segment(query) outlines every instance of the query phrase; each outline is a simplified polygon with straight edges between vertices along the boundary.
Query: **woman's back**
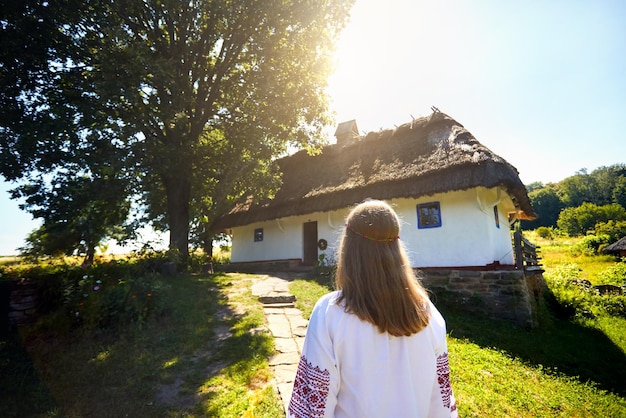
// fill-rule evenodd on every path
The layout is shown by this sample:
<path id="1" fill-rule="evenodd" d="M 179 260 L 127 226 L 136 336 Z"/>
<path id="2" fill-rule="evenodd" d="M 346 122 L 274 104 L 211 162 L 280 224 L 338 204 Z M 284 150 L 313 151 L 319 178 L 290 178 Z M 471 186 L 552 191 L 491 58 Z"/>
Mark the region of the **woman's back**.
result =
<path id="1" fill-rule="evenodd" d="M 288 410 L 288 417 L 453 417 L 457 415 L 456 406 L 450 385 L 446 338 L 445 321 L 429 300 L 425 290 L 416 278 L 399 235 L 401 222 L 394 210 L 386 202 L 373 200 L 360 203 L 348 215 L 338 250 L 335 283 L 337 291 L 323 297 L 318 301 L 311 316 Z"/>
<path id="2" fill-rule="evenodd" d="M 332 416 L 337 417 L 449 417 L 454 414 L 455 407 L 449 380 L 449 371 L 445 338 L 445 322 L 434 306 L 430 305 L 431 318 L 428 326 L 421 331 L 410 336 L 395 337 L 387 333 L 381 333 L 374 325 L 346 312 L 343 306 L 337 304 L 338 291 L 325 296 L 318 301 L 311 317 L 303 354 L 296 379 L 288 415 L 294 417 Z"/>

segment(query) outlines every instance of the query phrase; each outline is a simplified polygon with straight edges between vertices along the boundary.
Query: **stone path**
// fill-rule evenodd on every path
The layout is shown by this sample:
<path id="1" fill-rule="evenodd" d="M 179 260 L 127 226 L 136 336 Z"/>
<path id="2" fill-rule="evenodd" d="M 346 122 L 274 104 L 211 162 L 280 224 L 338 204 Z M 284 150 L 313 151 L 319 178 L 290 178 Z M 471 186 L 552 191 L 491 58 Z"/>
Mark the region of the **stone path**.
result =
<path id="1" fill-rule="evenodd" d="M 269 276 L 261 276 L 257 282 L 252 285 L 252 292 L 264 305 L 264 312 L 268 323 L 268 327 L 275 340 L 276 354 L 270 358 L 270 365 L 274 374 L 274 383 L 281 399 L 286 412 L 293 388 L 293 383 L 301 354 L 308 321 L 303 318 L 301 311 L 294 307 L 295 297 L 289 293 L 289 282 L 300 276 L 296 274 L 277 274 Z"/>

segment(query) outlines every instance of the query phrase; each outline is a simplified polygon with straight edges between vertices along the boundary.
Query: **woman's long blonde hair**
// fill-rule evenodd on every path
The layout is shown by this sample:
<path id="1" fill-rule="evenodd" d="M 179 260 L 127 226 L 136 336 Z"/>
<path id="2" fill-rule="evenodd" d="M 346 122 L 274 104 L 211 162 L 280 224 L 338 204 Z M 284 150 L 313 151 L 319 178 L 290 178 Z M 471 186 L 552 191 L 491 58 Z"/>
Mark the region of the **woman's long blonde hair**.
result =
<path id="1" fill-rule="evenodd" d="M 335 282 L 336 289 L 341 290 L 339 301 L 344 301 L 346 310 L 377 326 L 380 331 L 396 336 L 407 336 L 418 332 L 428 325 L 429 317 L 428 297 L 425 290 L 416 278 L 403 245 L 399 238 L 400 221 L 394 210 L 384 201 L 370 200 L 356 206 L 348 215 L 338 251 L 338 261 Z"/>

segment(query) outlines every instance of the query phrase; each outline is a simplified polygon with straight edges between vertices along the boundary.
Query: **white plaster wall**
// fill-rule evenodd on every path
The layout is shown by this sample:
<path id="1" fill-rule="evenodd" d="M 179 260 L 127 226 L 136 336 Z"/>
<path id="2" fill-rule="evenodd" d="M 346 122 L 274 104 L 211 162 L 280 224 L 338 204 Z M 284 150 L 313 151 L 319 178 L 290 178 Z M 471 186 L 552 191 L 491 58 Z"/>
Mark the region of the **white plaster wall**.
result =
<path id="1" fill-rule="evenodd" d="M 402 199 L 394 200 L 390 202 L 402 220 L 400 235 L 409 254 L 413 267 L 446 267 L 483 266 L 497 261 L 501 264 L 513 264 L 512 244 L 506 215 L 500 212 L 500 229 L 496 226 L 492 203 L 482 212 L 476 197 L 476 190 L 465 191 L 440 194 L 416 200 Z M 442 227 L 418 229 L 416 204 L 440 201 Z"/>
<path id="2" fill-rule="evenodd" d="M 232 228 L 232 247 L 231 262 L 264 261 L 286 259 L 303 259 L 303 223 L 317 221 L 318 231 L 318 239 L 326 239 L 328 243 L 327 253 L 335 252 L 340 234 L 343 229 L 344 220 L 350 210 L 348 208 L 339 211 L 334 211 L 329 214 L 320 212 L 307 215 L 284 218 L 279 221 L 275 220 L 241 227 Z M 263 241 L 254 242 L 254 230 L 258 228 L 263 228 L 264 236 Z M 319 249 L 318 254 L 323 253 Z"/>
<path id="3" fill-rule="evenodd" d="M 412 267 L 446 267 L 483 266 L 497 261 L 501 264 L 513 264 L 514 261 L 507 214 L 513 204 L 503 193 L 500 197 L 494 189 L 474 190 L 439 194 L 419 199 L 396 199 L 389 201 L 400 217 L 402 222 L 400 235 L 410 256 Z M 232 229 L 232 262 L 264 261 L 286 259 L 303 259 L 303 223 L 313 221 L 318 222 L 318 239 L 326 239 L 329 247 L 324 251 L 318 250 L 318 254 L 324 253 L 332 259 L 335 255 L 340 235 L 343 230 L 345 219 L 351 207 L 327 213 L 317 213 L 301 216 L 296 216 Z M 442 227 L 418 229 L 416 204 L 440 201 Z M 255 228 L 263 228 L 265 238 L 260 242 L 254 242 L 254 232 Z M 493 209 L 493 204 L 498 204 L 500 228 L 496 227 Z M 479 201 L 483 203 L 482 211 Z"/>

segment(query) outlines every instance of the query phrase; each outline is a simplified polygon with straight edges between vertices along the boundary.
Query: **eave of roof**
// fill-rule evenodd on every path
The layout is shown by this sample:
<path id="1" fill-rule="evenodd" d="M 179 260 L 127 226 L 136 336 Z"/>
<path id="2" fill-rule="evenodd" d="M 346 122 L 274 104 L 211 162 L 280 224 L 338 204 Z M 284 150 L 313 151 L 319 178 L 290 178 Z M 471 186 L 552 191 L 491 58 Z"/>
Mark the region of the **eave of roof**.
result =
<path id="1" fill-rule="evenodd" d="M 605 247 L 604 251 L 607 252 L 618 252 L 626 250 L 626 236 L 624 237 L 623 237 L 617 241 Z"/>

